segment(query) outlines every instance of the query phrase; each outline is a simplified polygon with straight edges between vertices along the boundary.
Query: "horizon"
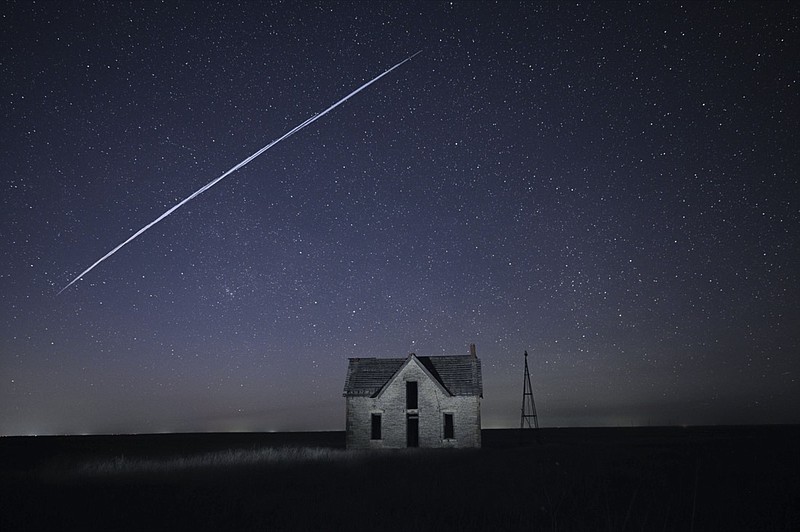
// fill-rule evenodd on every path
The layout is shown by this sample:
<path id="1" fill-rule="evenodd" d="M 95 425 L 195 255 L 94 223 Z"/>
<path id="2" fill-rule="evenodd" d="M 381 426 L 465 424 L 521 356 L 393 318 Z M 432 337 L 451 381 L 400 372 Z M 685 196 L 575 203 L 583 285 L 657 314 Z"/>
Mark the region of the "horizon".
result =
<path id="1" fill-rule="evenodd" d="M 738 429 L 776 427 L 797 427 L 799 423 L 764 423 L 762 424 L 732 424 L 690 425 L 608 425 L 586 426 L 547 426 L 536 428 L 502 427 L 482 427 L 481 431 L 520 431 L 534 433 L 539 430 L 566 430 L 573 429 L 577 430 L 630 429 Z M 175 435 L 224 435 L 293 434 L 338 433 L 345 434 L 345 429 L 339 430 L 314 430 L 280 431 L 269 430 L 263 431 L 235 431 L 215 432 L 211 431 L 179 432 L 145 432 L 123 433 L 107 433 L 103 432 L 93 433 L 39 434 L 22 434 L 0 435 L 1 438 L 69 437 L 92 436 L 144 436 Z"/>

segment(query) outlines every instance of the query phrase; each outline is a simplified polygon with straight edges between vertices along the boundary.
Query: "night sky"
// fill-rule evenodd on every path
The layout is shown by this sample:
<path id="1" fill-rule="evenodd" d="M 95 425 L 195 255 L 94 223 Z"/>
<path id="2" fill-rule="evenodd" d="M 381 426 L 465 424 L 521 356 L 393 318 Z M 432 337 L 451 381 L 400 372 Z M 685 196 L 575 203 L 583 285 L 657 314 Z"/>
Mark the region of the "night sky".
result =
<path id="1" fill-rule="evenodd" d="M 0 7 L 0 180 L 0 435 L 189 431 L 344 430 L 343 387 L 348 357 L 465 354 L 473 342 L 484 367 L 483 427 L 519 426 L 524 353 L 527 349 L 541 426 L 773 423 L 800 423 L 800 151 L 797 146 L 800 12 L 796 4 L 491 2 L 347 3 L 24 3 Z M 419 55 L 190 202 L 57 295 L 78 274 L 164 211 L 251 154 L 420 49 Z"/>

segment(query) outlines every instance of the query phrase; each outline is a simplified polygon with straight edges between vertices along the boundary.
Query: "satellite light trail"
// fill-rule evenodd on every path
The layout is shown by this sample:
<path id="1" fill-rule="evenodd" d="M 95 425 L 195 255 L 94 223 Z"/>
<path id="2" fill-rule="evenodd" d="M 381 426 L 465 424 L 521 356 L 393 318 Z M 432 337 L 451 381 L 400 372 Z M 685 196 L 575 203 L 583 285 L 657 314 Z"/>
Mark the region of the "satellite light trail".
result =
<path id="1" fill-rule="evenodd" d="M 423 51 L 420 50 L 387 70 L 350 93 L 320 113 L 314 115 L 257 151 L 199 189 L 172 207 L 151 222 L 140 229 L 120 244 L 115 247 L 95 262 L 66 285 L 56 294 L 59 295 L 104 261 L 149 229 L 171 214 L 179 208 L 215 185 L 226 177 L 249 163 L 280 142 L 298 132 L 333 110 L 366 88 L 416 56 Z"/>

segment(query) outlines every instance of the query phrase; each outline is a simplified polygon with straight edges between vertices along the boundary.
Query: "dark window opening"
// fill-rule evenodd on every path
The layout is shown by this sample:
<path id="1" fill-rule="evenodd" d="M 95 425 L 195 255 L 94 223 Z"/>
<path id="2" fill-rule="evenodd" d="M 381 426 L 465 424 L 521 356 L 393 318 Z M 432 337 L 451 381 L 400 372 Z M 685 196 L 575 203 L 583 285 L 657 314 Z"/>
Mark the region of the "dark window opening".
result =
<path id="1" fill-rule="evenodd" d="M 416 381 L 406 381 L 406 409 L 418 409 L 418 389 Z"/>
<path id="2" fill-rule="evenodd" d="M 449 413 L 444 413 L 444 439 L 454 439 L 454 419 L 453 414 Z"/>
<path id="3" fill-rule="evenodd" d="M 371 440 L 378 440 L 382 439 L 381 430 L 381 414 L 371 414 Z"/>

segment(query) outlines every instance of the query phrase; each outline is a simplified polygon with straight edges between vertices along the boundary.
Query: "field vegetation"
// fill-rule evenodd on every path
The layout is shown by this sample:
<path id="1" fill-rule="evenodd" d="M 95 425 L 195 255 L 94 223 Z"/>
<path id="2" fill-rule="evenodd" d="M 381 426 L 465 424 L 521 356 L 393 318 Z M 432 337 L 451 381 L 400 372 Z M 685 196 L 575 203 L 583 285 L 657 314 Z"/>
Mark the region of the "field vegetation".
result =
<path id="1" fill-rule="evenodd" d="M 372 530 L 800 530 L 800 430 L 796 427 L 617 429 L 544 429 L 521 440 L 518 431 L 484 431 L 484 447 L 479 450 L 405 450 L 372 452 L 344 450 L 342 433 L 272 434 L 217 434 L 0 439 L 0 497 L 2 530 Z"/>

